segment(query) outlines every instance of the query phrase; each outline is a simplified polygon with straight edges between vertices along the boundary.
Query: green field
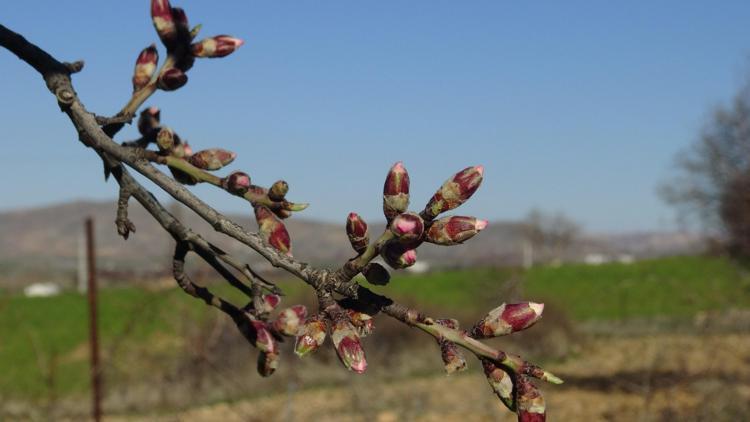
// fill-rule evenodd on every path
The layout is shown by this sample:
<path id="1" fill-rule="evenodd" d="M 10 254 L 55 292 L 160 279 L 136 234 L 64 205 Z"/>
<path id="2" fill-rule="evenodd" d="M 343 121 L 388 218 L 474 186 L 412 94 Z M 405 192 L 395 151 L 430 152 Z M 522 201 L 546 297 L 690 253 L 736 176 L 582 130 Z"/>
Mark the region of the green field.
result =
<path id="1" fill-rule="evenodd" d="M 515 298 L 556 304 L 576 320 L 607 320 L 636 317 L 667 316 L 688 316 L 700 311 L 736 307 L 750 307 L 750 275 L 724 258 L 673 257 L 625 264 L 613 263 L 596 266 L 581 264 L 568 264 L 557 267 L 539 266 L 526 271 L 501 269 L 462 270 L 421 275 L 401 276 L 379 291 L 415 303 L 465 309 L 474 305 L 499 304 L 510 294 Z"/>
<path id="2" fill-rule="evenodd" d="M 487 269 L 452 271 L 419 275 L 398 275 L 385 287 L 375 289 L 410 304 L 416 304 L 430 311 L 440 310 L 444 316 L 477 316 L 508 297 L 553 303 L 577 320 L 611 320 L 635 317 L 670 316 L 683 317 L 705 310 L 750 307 L 750 278 L 740 268 L 721 258 L 678 257 L 633 263 L 593 266 L 571 264 L 558 267 L 536 267 L 529 270 Z M 86 299 L 77 293 L 68 293 L 52 298 L 27 298 L 0 293 L 0 397 L 30 398 L 43 396 L 52 390 L 61 395 L 85 391 L 88 387 L 86 336 Z M 169 340 L 179 337 L 187 325 L 200 323 L 216 316 L 216 311 L 175 289 L 155 292 L 132 288 L 103 289 L 100 298 L 100 325 L 104 356 L 116 361 L 124 349 L 145 359 L 156 356 L 168 362 L 179 350 Z M 138 368 L 127 367 L 118 373 L 122 379 L 139 377 Z M 304 289 L 296 286 L 287 305 Z"/>

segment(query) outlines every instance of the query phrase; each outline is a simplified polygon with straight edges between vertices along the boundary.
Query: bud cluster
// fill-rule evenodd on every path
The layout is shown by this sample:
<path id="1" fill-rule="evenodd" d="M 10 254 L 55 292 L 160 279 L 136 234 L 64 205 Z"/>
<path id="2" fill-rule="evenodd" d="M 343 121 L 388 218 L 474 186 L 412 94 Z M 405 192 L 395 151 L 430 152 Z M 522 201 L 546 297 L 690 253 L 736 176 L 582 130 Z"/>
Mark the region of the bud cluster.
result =
<path id="1" fill-rule="evenodd" d="M 468 167 L 447 180 L 433 196 L 423 211 L 419 214 L 407 211 L 409 203 L 409 187 L 410 181 L 408 173 L 402 162 L 397 162 L 391 167 L 385 180 L 383 192 L 383 210 L 387 221 L 391 239 L 380 245 L 380 255 L 387 264 L 395 269 L 407 268 L 415 263 L 417 258 L 416 249 L 421 243 L 426 242 L 448 246 L 462 243 L 475 235 L 487 226 L 487 221 L 472 217 L 452 216 L 433 221 L 438 214 L 451 210 L 466 202 L 477 189 L 482 181 L 483 166 Z M 358 253 L 363 253 L 365 248 L 358 243 L 355 247 Z M 350 229 L 347 224 L 348 234 Z"/>
<path id="2" fill-rule="evenodd" d="M 171 58 L 157 76 L 156 81 L 156 87 L 162 90 L 169 91 L 178 89 L 186 84 L 188 79 L 186 73 L 192 66 L 195 58 L 214 58 L 225 57 L 238 49 L 244 42 L 240 39 L 225 35 L 214 36 L 192 43 L 193 39 L 197 36 L 200 29 L 200 25 L 190 29 L 187 15 L 182 8 L 172 7 L 169 0 L 151 0 L 151 14 L 154 27 L 168 53 Z M 136 62 L 136 67 L 133 78 L 134 92 L 144 88 L 151 82 L 154 75 L 158 56 L 154 45 L 142 51 Z"/>
<path id="3" fill-rule="evenodd" d="M 390 168 L 383 186 L 383 211 L 387 221 L 385 233 L 371 246 L 367 223 L 356 213 L 350 213 L 346 222 L 346 233 L 352 247 L 359 255 L 356 266 L 371 284 L 386 285 L 391 277 L 384 266 L 370 261 L 378 252 L 387 265 L 395 269 L 408 268 L 416 263 L 418 247 L 425 242 L 447 246 L 463 243 L 487 227 L 488 221 L 466 216 L 447 216 L 437 219 L 439 215 L 457 208 L 469 199 L 482 183 L 483 166 L 467 167 L 446 180 L 419 213 L 409 211 L 410 195 L 410 177 L 402 162 L 397 162 Z M 295 353 L 301 357 L 319 348 L 329 334 L 339 359 L 347 369 L 362 374 L 368 367 L 361 339 L 373 332 L 373 316 L 367 313 L 342 308 L 336 303 L 326 306 L 322 313 L 309 317 L 305 306 L 296 305 L 283 309 L 273 319 L 268 317 L 279 305 L 280 297 L 273 294 L 253 297 L 253 302 L 238 315 L 231 314 L 243 334 L 259 350 L 257 369 L 262 376 L 271 376 L 279 366 L 279 344 L 285 336 L 295 337 Z M 165 157 L 176 180 L 185 184 L 194 184 L 201 180 L 220 186 L 232 194 L 248 198 L 253 205 L 260 236 L 279 253 L 291 256 L 291 239 L 282 219 L 305 208 L 307 204 L 292 204 L 285 200 L 290 185 L 281 179 L 267 189 L 253 185 L 247 172 L 235 171 L 222 178 L 203 178 L 204 174 L 170 157 L 178 158 L 201 170 L 216 171 L 233 162 L 237 154 L 220 148 L 207 149 L 196 152 L 170 128 L 161 126 L 159 109 L 152 107 L 141 112 L 137 126 L 143 136 L 138 144 L 155 142 L 159 150 L 158 163 Z M 167 91 L 179 89 L 188 82 L 187 74 L 197 58 L 220 58 L 231 54 L 243 45 L 243 40 L 226 35 L 219 35 L 195 41 L 201 25 L 191 29 L 185 11 L 171 5 L 169 0 L 151 0 L 151 14 L 154 27 L 167 51 L 163 66 L 158 71 L 159 53 L 153 44 L 142 50 L 136 60 L 132 78 L 133 100 L 145 98 L 156 88 Z M 501 362 L 480 357 L 486 378 L 496 394 L 509 409 L 516 410 L 520 421 L 542 421 L 546 418 L 544 398 L 526 375 L 561 382 L 555 377 L 528 363 L 521 365 L 523 372 L 511 371 L 512 366 L 501 366 Z M 541 318 L 544 304 L 530 302 L 505 304 L 494 309 L 472 327 L 469 335 L 476 339 L 500 336 L 528 328 Z M 444 328 L 434 327 L 446 372 L 450 374 L 466 369 L 466 361 L 458 345 L 467 346 L 467 333 L 460 330 L 460 337 L 445 329 L 459 330 L 458 320 L 438 319 L 433 321 Z M 428 321 L 415 311 L 408 310 L 405 320 L 413 325 L 418 321 Z M 265 201 L 254 201 L 254 196 L 263 196 Z"/>

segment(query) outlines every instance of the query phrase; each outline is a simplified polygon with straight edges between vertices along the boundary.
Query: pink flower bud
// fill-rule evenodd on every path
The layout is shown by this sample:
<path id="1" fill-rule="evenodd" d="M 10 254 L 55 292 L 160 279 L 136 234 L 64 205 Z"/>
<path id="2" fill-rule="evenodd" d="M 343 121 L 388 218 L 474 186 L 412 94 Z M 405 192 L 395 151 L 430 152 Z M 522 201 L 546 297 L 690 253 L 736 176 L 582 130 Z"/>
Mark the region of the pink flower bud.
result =
<path id="1" fill-rule="evenodd" d="M 255 206 L 255 212 L 256 220 L 260 230 L 260 234 L 266 242 L 280 252 L 291 256 L 291 239 L 283 223 L 265 206 Z"/>
<path id="2" fill-rule="evenodd" d="M 397 215 L 406 211 L 409 203 L 409 178 L 408 173 L 402 162 L 399 161 L 391 167 L 385 181 L 383 193 L 383 210 L 386 217 L 389 221 Z"/>
<path id="3" fill-rule="evenodd" d="M 236 154 L 233 152 L 218 148 L 214 148 L 212 149 L 202 150 L 190 156 L 189 160 L 192 165 L 201 169 L 212 171 L 217 170 L 231 163 L 236 158 Z"/>
<path id="4" fill-rule="evenodd" d="M 278 367 L 279 357 L 279 353 L 274 353 L 260 352 L 258 357 L 257 368 L 258 373 L 263 377 L 268 377 L 272 375 Z"/>
<path id="5" fill-rule="evenodd" d="M 387 285 L 390 280 L 390 275 L 387 270 L 381 265 L 377 263 L 370 263 L 363 268 L 362 273 L 369 283 L 376 285 Z"/>
<path id="6" fill-rule="evenodd" d="M 344 319 L 335 322 L 332 330 L 331 337 L 339 358 L 346 368 L 357 373 L 364 373 L 366 369 L 367 365 L 365 354 L 361 344 L 359 336 L 354 326 L 348 321 Z"/>
<path id="7" fill-rule="evenodd" d="M 422 219 L 417 213 L 407 212 L 398 215 L 391 221 L 390 228 L 391 232 L 403 242 L 411 242 L 419 240 L 422 236 L 424 229 L 424 223 Z"/>
<path id="8" fill-rule="evenodd" d="M 250 188 L 251 182 L 250 176 L 243 172 L 239 171 L 236 171 L 229 174 L 229 175 L 222 179 L 222 187 L 232 194 L 241 196 L 245 194 L 248 190 Z"/>
<path id="9" fill-rule="evenodd" d="M 142 111 L 137 124 L 139 132 L 143 135 L 147 135 L 155 128 L 159 127 L 160 123 L 160 110 L 156 107 L 152 106 Z"/>
<path id="10" fill-rule="evenodd" d="M 394 269 L 402 269 L 413 265 L 417 260 L 416 250 L 412 249 L 408 249 L 403 245 L 397 242 L 392 241 L 387 243 L 381 248 L 380 255 L 389 266 Z"/>
<path id="11" fill-rule="evenodd" d="M 159 131 L 156 137 L 156 143 L 158 147 L 161 152 L 171 152 L 175 145 L 175 134 L 170 128 L 166 127 L 162 127 Z"/>
<path id="12" fill-rule="evenodd" d="M 530 381 L 526 376 L 518 375 L 515 383 L 516 391 L 516 398 L 518 422 L 544 422 L 546 419 L 546 406 L 545 401 L 541 393 Z"/>
<path id="13" fill-rule="evenodd" d="M 352 212 L 348 215 L 346 225 L 346 230 L 349 241 L 355 251 L 360 254 L 364 252 L 367 248 L 370 240 L 369 238 L 368 227 L 365 221 L 357 214 Z"/>
<path id="14" fill-rule="evenodd" d="M 240 39 L 225 35 L 217 36 L 205 39 L 191 45 L 191 52 L 195 57 L 210 58 L 214 58 L 225 57 L 238 49 L 245 43 Z"/>
<path id="15" fill-rule="evenodd" d="M 168 0 L 151 0 L 151 13 L 153 24 L 162 42 L 167 46 L 171 46 L 175 41 L 177 34 L 177 27 L 172 13 L 172 9 Z"/>
<path id="16" fill-rule="evenodd" d="M 288 182 L 281 180 L 275 182 L 271 187 L 268 192 L 268 197 L 273 201 L 282 201 L 287 193 L 289 189 Z"/>
<path id="17" fill-rule="evenodd" d="M 427 219 L 432 219 L 441 213 L 454 209 L 467 201 L 480 186 L 483 176 L 483 166 L 475 166 L 464 169 L 445 182 L 429 201 L 422 215 Z"/>
<path id="18" fill-rule="evenodd" d="M 318 317 L 314 317 L 307 320 L 304 325 L 300 328 L 299 333 L 296 339 L 295 348 L 295 353 L 300 357 L 302 357 L 313 351 L 317 350 L 323 343 L 326 337 L 326 323 Z"/>
<path id="19" fill-rule="evenodd" d="M 162 90 L 167 91 L 172 91 L 180 88 L 186 84 L 188 79 L 187 75 L 181 70 L 177 68 L 169 68 L 161 73 L 157 81 L 157 87 Z"/>
<path id="20" fill-rule="evenodd" d="M 426 234 L 425 241 L 440 245 L 453 245 L 462 243 L 472 237 L 485 228 L 489 223 L 485 220 L 480 220 L 473 217 L 452 216 L 442 218 L 433 222 Z"/>
<path id="21" fill-rule="evenodd" d="M 153 44 L 141 51 L 136 61 L 133 78 L 132 77 L 133 89 L 134 92 L 139 90 L 146 86 L 150 81 L 155 72 L 158 61 L 158 52 L 155 45 Z"/>
<path id="22" fill-rule="evenodd" d="M 281 312 L 274 321 L 273 326 L 280 333 L 289 336 L 296 336 L 300 327 L 304 321 L 307 315 L 307 310 L 305 306 L 301 305 L 295 305 L 281 311 Z"/>
<path id="23" fill-rule="evenodd" d="M 273 311 L 277 307 L 281 300 L 280 296 L 273 294 L 267 294 L 262 296 L 261 300 L 262 304 L 261 303 L 261 308 L 256 311 L 267 314 Z"/>
<path id="24" fill-rule="evenodd" d="M 496 365 L 492 361 L 485 359 L 481 359 L 485 376 L 486 376 L 488 382 L 497 396 L 509 410 L 514 411 L 516 410 L 515 400 L 513 394 L 513 384 L 511 376 Z"/>
<path id="25" fill-rule="evenodd" d="M 356 329 L 359 336 L 363 338 L 372 333 L 374 325 L 373 319 L 371 315 L 365 313 L 347 309 L 347 313 L 352 324 Z"/>
<path id="26" fill-rule="evenodd" d="M 489 312 L 483 319 L 476 323 L 472 329 L 471 334 L 474 338 L 487 338 L 505 335 L 526 329 L 535 323 L 541 318 L 544 307 L 544 304 L 531 302 L 525 302 L 514 304 L 503 304 Z"/>
<path id="27" fill-rule="evenodd" d="M 276 341 L 274 339 L 267 324 L 261 320 L 252 319 L 250 322 L 254 331 L 254 346 L 263 352 L 272 353 L 277 353 Z"/>

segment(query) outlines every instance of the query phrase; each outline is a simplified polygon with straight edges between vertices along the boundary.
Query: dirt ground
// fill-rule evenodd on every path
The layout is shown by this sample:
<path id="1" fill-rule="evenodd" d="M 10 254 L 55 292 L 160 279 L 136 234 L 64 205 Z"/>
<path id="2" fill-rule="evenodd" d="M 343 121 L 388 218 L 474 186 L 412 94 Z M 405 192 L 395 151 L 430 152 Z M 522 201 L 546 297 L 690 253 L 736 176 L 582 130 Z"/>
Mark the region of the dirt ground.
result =
<path id="1" fill-rule="evenodd" d="M 587 341 L 584 347 L 574 357 L 558 363 L 550 362 L 544 366 L 566 380 L 564 386 L 541 385 L 547 399 L 548 419 L 557 421 L 750 421 L 750 332 L 715 335 L 670 334 L 609 338 L 601 337 Z M 342 386 L 299 390 L 291 383 L 286 393 L 194 408 L 177 413 L 118 416 L 106 419 L 114 421 L 366 421 L 514 421 L 514 415 L 505 410 L 492 393 L 474 362 L 474 370 L 450 377 L 429 375 L 424 377 L 373 382 L 365 377 L 353 378 Z"/>

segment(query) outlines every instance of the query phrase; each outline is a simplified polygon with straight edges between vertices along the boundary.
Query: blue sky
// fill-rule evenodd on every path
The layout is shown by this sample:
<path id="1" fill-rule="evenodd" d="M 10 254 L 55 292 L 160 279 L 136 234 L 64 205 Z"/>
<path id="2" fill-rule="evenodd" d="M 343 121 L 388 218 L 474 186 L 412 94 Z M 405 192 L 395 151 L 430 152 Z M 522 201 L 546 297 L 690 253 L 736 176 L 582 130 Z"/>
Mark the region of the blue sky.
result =
<path id="1" fill-rule="evenodd" d="M 490 219 L 521 219 L 532 207 L 565 212 L 591 231 L 613 232 L 675 228 L 673 211 L 659 200 L 654 189 L 670 175 L 674 154 L 694 140 L 711 107 L 729 100 L 748 74 L 750 2 L 686 2 L 682 1 L 596 2 L 301 1 L 297 2 L 173 1 L 185 9 L 192 23 L 203 23 L 203 36 L 227 33 L 247 40 L 236 54 L 220 60 L 202 60 L 189 72 L 190 83 L 174 93 L 157 93 L 147 104 L 162 107 L 163 121 L 198 148 L 221 146 L 240 154 L 230 168 L 246 170 L 256 183 L 267 185 L 282 177 L 291 184 L 291 200 L 312 203 L 306 217 L 343 222 L 349 211 L 357 211 L 372 221 L 380 219 L 380 196 L 384 177 L 391 163 L 402 159 L 411 174 L 413 208 L 419 208 L 448 176 L 468 165 L 485 164 L 485 184 L 460 212 Z M 67 200 L 116 198 L 116 184 L 102 182 L 100 162 L 77 141 L 73 129 L 36 73 L 7 52 L 0 51 L 0 80 L 3 165 L 0 169 L 0 209 L 23 208 Z M 113 114 L 128 100 L 133 62 L 140 49 L 158 39 L 151 25 L 147 1 L 38 1 L 30 3 L 0 2 L 0 21 L 63 60 L 85 59 L 87 67 L 73 80 L 87 108 L 102 114 Z M 196 187 L 195 192 L 223 211 L 250 212 L 246 203 L 209 187 Z M 136 128 L 127 127 L 117 140 L 136 138 Z"/>

